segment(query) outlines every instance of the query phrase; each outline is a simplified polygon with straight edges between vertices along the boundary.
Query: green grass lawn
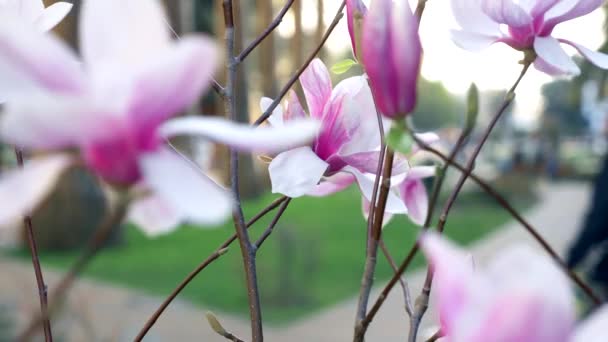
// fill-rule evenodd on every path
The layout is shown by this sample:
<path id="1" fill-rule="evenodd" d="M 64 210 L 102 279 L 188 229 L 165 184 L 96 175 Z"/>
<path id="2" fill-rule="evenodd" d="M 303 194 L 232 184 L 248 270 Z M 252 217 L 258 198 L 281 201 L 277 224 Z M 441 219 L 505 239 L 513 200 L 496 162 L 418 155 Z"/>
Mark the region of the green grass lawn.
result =
<path id="1" fill-rule="evenodd" d="M 365 224 L 361 214 L 360 196 L 355 188 L 326 198 L 301 198 L 293 200 L 279 224 L 258 254 L 258 269 L 265 320 L 279 324 L 318 310 L 355 295 L 358 291 L 364 262 Z M 203 229 L 186 226 L 169 235 L 150 240 L 133 227 L 127 227 L 124 243 L 120 246 L 107 249 L 98 255 L 85 272 L 86 276 L 118 284 L 164 297 L 198 264 L 234 231 L 230 223 L 214 229 Z M 235 242 L 226 255 L 206 269 L 184 291 L 179 298 L 221 311 L 247 315 L 248 308 L 239 247 Z M 453 210 L 447 225 L 447 234 L 459 242 L 466 243 L 475 240 L 508 220 L 508 215 L 491 200 L 481 195 L 464 194 Z M 384 230 L 384 239 L 399 263 L 411 247 L 419 229 L 402 216 L 398 216 Z M 65 253 L 44 253 L 41 257 L 43 265 L 65 269 L 73 262 L 77 252 Z M 246 217 L 252 216 L 276 197 L 270 195 L 244 203 Z M 391 276 L 390 266 L 380 255 L 376 280 L 378 284 Z M 250 230 L 254 237 L 264 230 L 272 217 L 271 213 Z M 418 257 L 412 268 L 420 267 L 424 261 Z"/>

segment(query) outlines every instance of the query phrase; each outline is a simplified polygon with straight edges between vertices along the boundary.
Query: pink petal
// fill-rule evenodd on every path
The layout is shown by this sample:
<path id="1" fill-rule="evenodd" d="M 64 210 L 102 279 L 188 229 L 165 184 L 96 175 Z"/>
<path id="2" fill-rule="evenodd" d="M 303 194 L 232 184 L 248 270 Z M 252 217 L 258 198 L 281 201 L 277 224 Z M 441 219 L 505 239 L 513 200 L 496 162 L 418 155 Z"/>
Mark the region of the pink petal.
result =
<path id="1" fill-rule="evenodd" d="M 6 141 L 26 149 L 51 149 L 76 146 L 97 139 L 111 136 L 117 132 L 114 122 L 101 115 L 94 115 L 101 111 L 102 107 L 96 107 L 88 97 L 65 96 L 60 94 L 50 93 L 30 93 L 30 97 L 9 102 L 5 104 L 5 113 L 0 119 L 0 136 Z"/>
<path id="2" fill-rule="evenodd" d="M 269 172 L 272 185 L 272 192 L 282 194 L 294 198 L 302 196 L 310 192 L 315 190 L 316 185 L 320 182 L 322 177 L 329 165 L 321 159 L 308 147 L 300 147 L 278 154 L 272 161 L 269 166 Z"/>
<path id="3" fill-rule="evenodd" d="M 282 127 L 284 123 L 283 113 L 283 109 L 281 105 L 278 105 L 273 111 L 271 116 L 268 119 L 269 124 L 275 127 Z M 263 114 L 269 108 L 273 101 L 273 100 L 267 97 L 262 97 L 260 100 L 260 107 Z"/>
<path id="4" fill-rule="evenodd" d="M 408 210 L 408 215 L 415 224 L 422 226 L 425 222 L 428 211 L 428 199 L 427 190 L 422 180 L 418 179 L 410 179 L 409 174 L 405 181 L 399 185 L 401 197 Z M 415 171 L 413 167 L 410 172 Z"/>
<path id="5" fill-rule="evenodd" d="M 342 145 L 338 153 L 340 155 L 346 155 L 361 152 L 366 152 L 379 150 L 380 146 L 382 133 L 379 128 L 376 110 L 371 91 L 365 77 L 351 77 L 340 82 L 334 90 L 334 93 L 344 93 L 346 96 L 343 105 L 342 111 L 339 118 L 348 138 L 346 141 L 341 142 Z M 391 124 L 388 119 L 382 117 L 384 131 L 387 132 Z"/>
<path id="6" fill-rule="evenodd" d="M 274 153 L 309 144 L 315 137 L 319 128 L 318 122 L 311 120 L 302 120 L 292 121 L 281 127 L 260 127 L 254 128 L 248 125 L 234 123 L 222 118 L 193 116 L 169 120 L 160 127 L 160 134 L 167 138 L 179 135 L 186 135 L 197 136 L 228 145 L 244 151 L 253 151 L 267 153 Z"/>
<path id="7" fill-rule="evenodd" d="M 172 232 L 180 223 L 182 219 L 175 210 L 158 196 L 150 195 L 136 201 L 130 205 L 129 210 L 128 219 L 133 223 L 147 235 L 151 237 L 154 237 Z"/>
<path id="8" fill-rule="evenodd" d="M 452 11 L 457 22 L 464 31 L 471 34 L 477 34 L 487 36 L 495 36 L 500 35 L 499 24 L 488 17 L 481 9 L 481 0 L 474 1 L 468 0 L 451 0 L 451 5 Z"/>
<path id="9" fill-rule="evenodd" d="M 290 90 L 288 94 L 286 110 L 284 114 L 284 120 L 290 120 L 303 119 L 307 117 L 307 115 L 302 107 L 297 95 L 294 90 Z"/>
<path id="10" fill-rule="evenodd" d="M 233 201 L 228 192 L 209 178 L 195 165 L 174 151 L 164 149 L 157 152 L 145 154 L 141 157 L 140 162 L 145 184 L 160 198 L 164 201 L 168 212 L 175 216 L 198 224 L 211 225 L 219 224 L 229 217 L 233 207 Z"/>
<path id="11" fill-rule="evenodd" d="M 362 18 L 367 14 L 367 8 L 362 0 L 346 0 L 347 20 L 347 24 L 351 40 L 351 44 L 353 49 L 353 55 L 357 56 L 355 20 L 358 15 Z"/>
<path id="12" fill-rule="evenodd" d="M 466 253 L 439 236 L 438 234 L 429 232 L 422 236 L 420 241 L 422 249 L 434 271 L 434 283 L 440 317 L 442 324 L 442 331 L 450 337 L 458 331 L 458 321 L 464 311 L 469 310 L 475 310 L 479 309 L 470 305 L 473 300 L 473 297 L 477 294 L 476 290 L 480 286 L 474 276 L 467 253 Z M 462 341 L 460 340 L 450 338 L 451 341 Z"/>
<path id="13" fill-rule="evenodd" d="M 312 190 L 306 193 L 307 195 L 317 197 L 322 197 L 330 195 L 345 189 L 355 182 L 355 177 L 348 173 L 342 172 L 338 172 L 333 175 L 328 177 L 324 177 L 318 185 Z"/>
<path id="14" fill-rule="evenodd" d="M 209 39 L 201 36 L 191 37 L 182 39 L 172 47 L 153 57 L 154 62 L 138 72 L 135 76 L 134 92 L 129 110 L 133 124 L 137 131 L 145 133 L 155 130 L 158 125 L 170 117 L 185 109 L 197 100 L 208 86 L 217 65 L 217 54 L 215 44 Z"/>
<path id="15" fill-rule="evenodd" d="M 528 247 L 518 246 L 499 252 L 486 269 L 486 279 L 493 288 L 494 295 L 492 299 L 486 302 L 491 303 L 486 310 L 484 321 L 480 322 L 479 337 L 496 337 L 501 340 L 536 341 L 567 341 L 568 337 L 572 330 L 574 319 L 574 307 L 572 299 L 572 293 L 569 282 L 561 270 L 545 255 Z M 492 325 L 491 329 L 488 324 Z"/>
<path id="16" fill-rule="evenodd" d="M 332 88 L 331 79 L 328 70 L 321 60 L 317 59 L 314 59 L 300 77 L 300 81 L 305 95 L 311 117 L 318 119 L 321 119 L 323 114 L 325 105 L 331 96 Z"/>
<path id="17" fill-rule="evenodd" d="M 136 66 L 149 59 L 166 47 L 169 42 L 168 22 L 159 0 L 88 0 L 83 3 L 79 22 L 80 35 L 80 47 L 86 63 L 90 65 L 102 63 Z"/>
<path id="18" fill-rule="evenodd" d="M 65 2 L 57 2 L 43 10 L 41 14 L 36 21 L 37 27 L 43 31 L 48 31 L 55 27 L 58 23 L 62 21 L 72 8 L 72 4 Z"/>
<path id="19" fill-rule="evenodd" d="M 343 156 L 340 158 L 349 165 L 364 173 L 376 173 L 379 160 L 380 152 L 378 151 L 374 151 L 370 152 L 361 152 Z"/>
<path id="20" fill-rule="evenodd" d="M 538 56 L 541 60 L 537 62 L 539 66 L 544 69 L 552 74 L 558 72 L 565 74 L 577 75 L 581 72 L 578 67 L 559 45 L 559 41 L 551 36 L 545 37 L 536 37 L 534 41 L 534 49 Z M 543 68 L 545 65 L 550 68 Z"/>
<path id="21" fill-rule="evenodd" d="M 608 69 L 608 55 L 601 52 L 591 50 L 581 45 L 565 39 L 560 39 L 558 41 L 572 46 L 578 50 L 580 54 L 584 56 L 588 60 L 595 65 L 603 69 Z"/>
<path id="22" fill-rule="evenodd" d="M 20 97 L 26 97 L 39 88 L 62 92 L 77 93 L 83 90 L 85 82 L 85 78 L 77 58 L 63 42 L 51 35 L 47 35 L 34 31 L 27 27 L 6 21 L 0 21 L 0 75 L 0 92 L 5 98 Z"/>
<path id="23" fill-rule="evenodd" d="M 608 325 L 608 305 L 604 304 L 580 324 L 578 326 L 575 331 L 574 336 L 568 341 L 575 342 L 604 342 L 608 336 L 606 329 Z"/>
<path id="24" fill-rule="evenodd" d="M 23 169 L 17 169 L 5 172 L 0 181 L 0 198 L 3 198 L 2 205 L 0 209 L 0 227 L 4 227 L 15 222 L 24 216 L 33 212 L 38 205 L 48 196 L 63 173 L 72 163 L 72 159 L 67 155 L 61 154 L 51 155 L 51 156 L 38 158 L 28 162 Z"/>
<path id="25" fill-rule="evenodd" d="M 532 17 L 517 4 L 512 0 L 482 0 L 482 9 L 484 13 L 497 23 L 504 24 L 517 28 L 529 25 L 532 23 Z"/>

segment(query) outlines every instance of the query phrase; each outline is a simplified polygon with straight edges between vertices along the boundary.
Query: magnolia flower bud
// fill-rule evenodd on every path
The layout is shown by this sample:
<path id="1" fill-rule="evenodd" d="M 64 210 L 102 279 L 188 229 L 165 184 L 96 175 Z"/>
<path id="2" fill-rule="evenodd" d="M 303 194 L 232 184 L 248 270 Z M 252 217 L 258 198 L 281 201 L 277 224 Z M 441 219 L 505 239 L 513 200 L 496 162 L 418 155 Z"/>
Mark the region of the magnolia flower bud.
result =
<path id="1" fill-rule="evenodd" d="M 361 45 L 363 25 L 363 20 L 367 12 L 367 8 L 362 0 L 346 0 L 347 17 L 349 34 L 350 34 L 354 57 L 361 62 L 360 50 L 356 47 Z"/>
<path id="2" fill-rule="evenodd" d="M 371 4 L 369 13 L 364 20 L 362 39 L 362 49 L 363 63 L 367 72 L 376 103 L 382 113 L 389 118 L 403 118 L 414 109 L 416 102 L 416 87 L 420 66 L 422 49 L 418 32 L 418 20 L 413 14 L 406 0 L 395 3 L 391 0 L 374 0 Z"/>

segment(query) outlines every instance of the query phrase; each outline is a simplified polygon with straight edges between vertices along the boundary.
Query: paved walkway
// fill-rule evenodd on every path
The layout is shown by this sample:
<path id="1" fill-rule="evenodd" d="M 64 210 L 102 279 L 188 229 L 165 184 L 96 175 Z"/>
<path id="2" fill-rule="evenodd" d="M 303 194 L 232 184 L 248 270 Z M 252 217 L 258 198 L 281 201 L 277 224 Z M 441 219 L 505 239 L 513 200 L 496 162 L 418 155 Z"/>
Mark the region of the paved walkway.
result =
<path id="1" fill-rule="evenodd" d="M 147 318 L 158 306 L 160 299 L 98 282 L 81 280 L 71 293 L 66 311 L 54 325 L 56 331 L 71 341 L 130 341 Z M 540 204 L 524 215 L 558 251 L 563 252 L 578 228 L 587 207 L 590 188 L 573 182 L 542 187 Z M 356 297 L 306 319 L 298 321 L 284 328 L 268 328 L 264 331 L 268 341 L 347 341 L 351 339 L 356 303 Z M 210 330 L 204 318 L 204 309 L 176 300 L 158 322 L 145 341 L 226 341 Z M 34 277 L 30 264 L 0 258 L 0 303 L 8 303 L 8 310 L 17 311 L 19 324 L 23 324 L 38 307 Z M 401 291 L 395 288 L 373 322 L 367 336 L 369 341 L 404 341 L 408 328 Z M 477 263 L 481 264 L 498 250 L 509 244 L 519 242 L 537 246 L 534 242 L 517 223 L 510 223 L 494 234 L 476 243 L 471 249 Z M 218 314 L 225 327 L 242 338 L 249 335 L 248 323 L 240 319 L 223 314 Z M 436 315 L 432 304 L 423 322 L 422 333 L 432 333 L 435 329 Z M 408 274 L 408 280 L 413 294 L 418 294 L 423 281 L 424 273 L 420 271 Z M 45 275 L 51 288 L 58 282 L 60 274 L 46 270 Z M 379 288 L 371 296 L 375 301 Z"/>

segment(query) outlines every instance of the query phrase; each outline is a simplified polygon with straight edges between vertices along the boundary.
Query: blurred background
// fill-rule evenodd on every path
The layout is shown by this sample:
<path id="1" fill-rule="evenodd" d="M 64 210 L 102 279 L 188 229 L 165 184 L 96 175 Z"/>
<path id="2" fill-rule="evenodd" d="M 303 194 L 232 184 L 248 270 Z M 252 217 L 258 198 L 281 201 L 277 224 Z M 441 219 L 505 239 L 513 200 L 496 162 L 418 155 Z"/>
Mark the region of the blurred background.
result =
<path id="1" fill-rule="evenodd" d="M 519 87 L 516 102 L 504 116 L 476 164 L 476 173 L 491 183 L 535 224 L 565 257 L 592 206 L 603 199 L 592 199 L 593 183 L 601 169 L 606 151 L 608 100 L 607 73 L 578 58 L 582 72 L 579 77 L 554 79 L 532 69 Z M 257 258 L 264 316 L 271 336 L 307 337 L 311 340 L 340 340 L 339 331 L 349 336 L 355 309 L 349 307 L 358 292 L 365 254 L 365 226 L 358 189 L 354 186 L 343 192 L 324 198 L 299 198 L 294 200 Z M 110 244 L 92 262 L 61 312 L 53 319 L 56 335 L 67 340 L 107 341 L 131 339 L 162 300 L 193 269 L 235 230 L 230 222 L 220 227 L 184 226 L 170 234 L 150 239 L 129 223 L 116 227 Z M 419 131 L 435 131 L 442 137 L 442 148 L 447 151 L 459 135 L 465 109 L 464 94 L 473 81 L 481 89 L 481 107 L 478 127 L 484 128 L 518 74 L 521 55 L 505 46 L 495 46 L 477 55 L 459 49 L 449 40 L 449 29 L 456 27 L 446 0 L 430 0 L 420 28 L 425 54 L 413 123 Z M 319 42 L 342 1 L 334 0 L 296 0 L 277 30 L 240 66 L 237 88 L 238 115 L 242 122 L 253 122 L 260 114 L 259 102 L 262 95 L 273 98 Z M 95 179 L 82 170 L 74 170 L 63 178 L 53 197 L 32 215 L 46 279 L 52 287 L 74 261 L 94 229 L 104 217 L 107 197 Z M 214 309 L 227 327 L 248 337 L 248 309 L 240 252 L 236 243 L 227 255 L 209 267 L 190 284 L 150 333 L 150 340 L 190 340 L 199 337 L 220 341 L 205 324 L 203 312 Z M 7 340 L 39 309 L 33 272 L 22 226 L 17 223 L 13 226 L 0 228 L 0 341 Z M 467 184 L 450 217 L 447 234 L 460 243 L 471 244 L 481 260 L 487 252 L 511 242 L 533 243 L 511 219 L 508 214 L 474 184 Z M 210 0 L 165 0 L 168 24 L 176 39 L 195 31 L 214 35 L 221 49 L 223 33 L 221 2 Z M 241 180 L 246 218 L 251 217 L 279 196 L 271 194 L 265 163 L 256 156 L 241 155 Z M 235 1 L 237 21 L 237 50 L 241 50 L 267 26 L 286 2 L 277 0 Z M 607 52 L 605 9 L 561 26 L 556 36 L 572 39 L 592 49 Z M 228 149 L 193 141 L 175 141 L 176 145 L 212 173 L 220 183 L 227 185 Z M 407 254 L 420 229 L 403 216 L 394 218 L 383 232 L 385 242 L 398 262 Z M 345 18 L 334 32 L 318 56 L 329 67 L 352 56 Z M 77 49 L 78 1 L 71 1 L 76 6 L 67 19 L 54 31 Z M 187 115 L 223 115 L 220 99 L 210 90 Z M 378 317 L 403 320 L 402 297 L 395 289 L 389 309 L 400 313 Z M 376 280 L 380 285 L 393 274 L 386 260 L 380 257 Z M 1 159 L 3 170 L 16 165 L 11 149 L 6 148 Z M 403 333 L 395 323 L 390 332 L 370 331 L 390 341 Z M 332 74 L 334 83 L 362 72 L 357 65 L 344 74 Z M 594 262 L 580 269 L 602 290 L 602 280 L 593 278 Z M 270 222 L 272 214 L 255 225 L 250 234 L 257 237 Z M 459 160 L 463 163 L 479 137 L 474 133 Z M 414 280 L 425 262 L 419 257 L 410 269 Z M 450 171 L 444 188 L 447 193 L 459 174 Z M 220 68 L 215 77 L 222 85 L 224 76 Z M 299 84 L 293 87 L 302 99 Z M 448 195 L 442 194 L 439 209 Z"/>

